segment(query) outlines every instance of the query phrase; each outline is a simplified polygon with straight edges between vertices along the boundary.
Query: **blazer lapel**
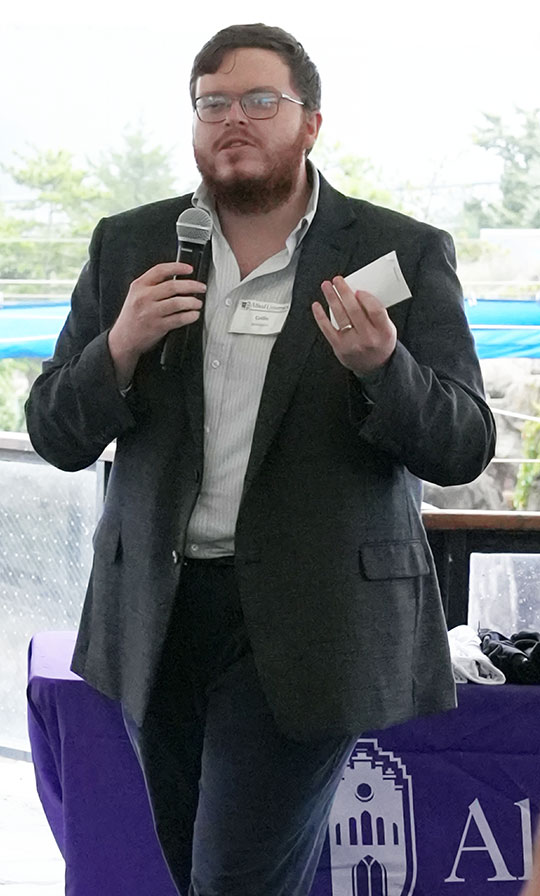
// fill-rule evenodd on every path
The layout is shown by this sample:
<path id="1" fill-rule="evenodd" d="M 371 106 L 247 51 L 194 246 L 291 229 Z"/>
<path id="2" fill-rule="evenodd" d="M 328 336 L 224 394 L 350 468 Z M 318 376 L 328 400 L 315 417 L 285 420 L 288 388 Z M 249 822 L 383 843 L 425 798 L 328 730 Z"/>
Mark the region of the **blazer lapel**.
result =
<path id="1" fill-rule="evenodd" d="M 257 418 L 244 485 L 244 496 L 255 477 L 291 399 L 313 343 L 319 331 L 311 310 L 312 301 L 323 298 L 320 287 L 323 281 L 346 271 L 351 253 L 357 248 L 358 231 L 350 225 L 356 220 L 343 196 L 332 189 L 321 176 L 321 188 L 317 212 L 303 241 L 293 291 L 291 307 L 282 331 L 276 340 L 269 362 Z"/>

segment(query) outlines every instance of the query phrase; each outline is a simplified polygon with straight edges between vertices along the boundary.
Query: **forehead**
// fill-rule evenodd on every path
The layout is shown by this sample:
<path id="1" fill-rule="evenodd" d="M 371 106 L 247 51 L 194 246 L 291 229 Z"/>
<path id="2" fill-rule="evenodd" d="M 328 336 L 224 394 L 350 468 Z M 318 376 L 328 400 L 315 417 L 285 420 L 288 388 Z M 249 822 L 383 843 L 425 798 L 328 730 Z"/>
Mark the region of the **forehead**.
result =
<path id="1" fill-rule="evenodd" d="M 196 85 L 196 95 L 214 91 L 222 91 L 241 92 L 258 86 L 275 87 L 285 92 L 292 89 L 289 67 L 278 54 L 270 50 L 255 48 L 240 48 L 228 52 L 224 57 L 218 70 L 212 74 L 206 74 L 198 78 Z"/>

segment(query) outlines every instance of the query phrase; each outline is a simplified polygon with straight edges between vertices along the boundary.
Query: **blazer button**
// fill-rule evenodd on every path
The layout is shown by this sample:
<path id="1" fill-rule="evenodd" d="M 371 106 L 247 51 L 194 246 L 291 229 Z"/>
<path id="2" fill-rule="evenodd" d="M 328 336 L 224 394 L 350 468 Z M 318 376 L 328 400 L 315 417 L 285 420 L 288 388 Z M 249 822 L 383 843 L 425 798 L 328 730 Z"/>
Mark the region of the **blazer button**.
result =
<path id="1" fill-rule="evenodd" d="M 176 566 L 180 561 L 180 555 L 178 551 L 174 550 L 172 552 L 172 556 L 173 562 Z"/>

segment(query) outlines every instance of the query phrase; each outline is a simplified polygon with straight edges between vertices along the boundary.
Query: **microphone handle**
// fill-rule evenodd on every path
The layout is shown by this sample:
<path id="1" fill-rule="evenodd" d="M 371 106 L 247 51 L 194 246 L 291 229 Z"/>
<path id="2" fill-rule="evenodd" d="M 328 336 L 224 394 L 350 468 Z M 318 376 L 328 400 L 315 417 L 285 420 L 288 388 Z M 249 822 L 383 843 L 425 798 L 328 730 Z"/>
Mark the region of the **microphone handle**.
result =
<path id="1" fill-rule="evenodd" d="M 190 274 L 174 276 L 174 279 L 187 280 L 195 280 L 206 284 L 208 277 L 211 255 L 211 242 L 203 243 L 190 243 L 179 241 L 176 261 L 192 265 L 194 271 Z M 190 325 L 170 331 L 165 338 L 160 359 L 161 368 L 167 369 L 178 368 L 182 366 L 187 349 Z"/>

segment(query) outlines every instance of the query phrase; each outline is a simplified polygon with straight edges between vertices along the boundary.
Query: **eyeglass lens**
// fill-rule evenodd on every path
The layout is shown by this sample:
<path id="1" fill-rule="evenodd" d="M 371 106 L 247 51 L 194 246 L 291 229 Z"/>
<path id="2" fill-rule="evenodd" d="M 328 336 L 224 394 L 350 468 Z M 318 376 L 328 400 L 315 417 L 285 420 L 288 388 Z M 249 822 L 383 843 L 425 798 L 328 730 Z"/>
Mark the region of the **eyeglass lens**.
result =
<path id="1" fill-rule="evenodd" d="M 263 119 L 276 116 L 279 104 L 280 96 L 272 91 L 249 91 L 238 98 L 242 109 L 247 116 L 254 119 Z M 197 98 L 196 105 L 197 111 L 201 120 L 218 122 L 224 120 L 233 103 L 236 98 L 226 94 L 213 94 Z"/>

